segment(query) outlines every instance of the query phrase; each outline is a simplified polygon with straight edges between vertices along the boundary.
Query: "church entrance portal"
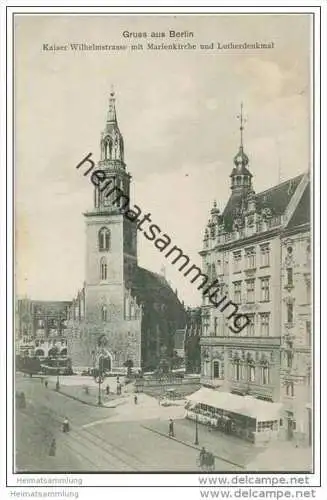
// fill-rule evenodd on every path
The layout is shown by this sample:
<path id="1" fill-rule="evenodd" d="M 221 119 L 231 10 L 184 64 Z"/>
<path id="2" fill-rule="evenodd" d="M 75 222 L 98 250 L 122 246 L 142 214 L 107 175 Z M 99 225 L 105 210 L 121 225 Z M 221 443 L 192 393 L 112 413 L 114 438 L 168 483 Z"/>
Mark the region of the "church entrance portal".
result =
<path id="1" fill-rule="evenodd" d="M 110 356 L 107 356 L 103 358 L 103 367 L 104 371 L 109 372 L 111 371 L 111 360 Z"/>

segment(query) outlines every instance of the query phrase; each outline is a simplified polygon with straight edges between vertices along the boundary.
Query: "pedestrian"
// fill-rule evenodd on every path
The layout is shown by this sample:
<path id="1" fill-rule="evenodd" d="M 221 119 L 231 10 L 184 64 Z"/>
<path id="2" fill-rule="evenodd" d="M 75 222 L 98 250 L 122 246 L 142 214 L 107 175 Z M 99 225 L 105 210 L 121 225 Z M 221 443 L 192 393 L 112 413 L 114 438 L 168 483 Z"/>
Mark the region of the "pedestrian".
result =
<path id="1" fill-rule="evenodd" d="M 48 386 L 48 382 L 46 379 L 44 383 L 46 389 Z"/>
<path id="2" fill-rule="evenodd" d="M 169 424 L 169 437 L 174 437 L 174 423 L 172 419 L 170 419 Z"/>
<path id="3" fill-rule="evenodd" d="M 19 408 L 24 408 L 22 409 L 26 408 L 26 402 L 25 393 L 23 392 L 20 393 Z"/>
<path id="4" fill-rule="evenodd" d="M 136 394 L 134 397 L 134 404 L 136 405 L 138 403 L 138 399 Z"/>
<path id="5" fill-rule="evenodd" d="M 67 417 L 64 418 L 63 427 L 63 431 L 64 433 L 68 433 L 70 429 L 69 422 L 67 418 Z"/>
<path id="6" fill-rule="evenodd" d="M 198 465 L 200 466 L 201 470 L 205 465 L 207 453 L 205 447 L 202 447 L 201 452 L 200 450 Z"/>
<path id="7" fill-rule="evenodd" d="M 49 456 L 55 456 L 56 452 L 56 440 L 54 439 L 52 439 L 50 446 L 49 452 Z"/>
<path id="8" fill-rule="evenodd" d="M 58 380 L 56 383 L 56 391 L 58 392 L 60 388 L 60 385 Z"/>
<path id="9" fill-rule="evenodd" d="M 108 384 L 106 387 L 106 395 L 109 395 L 110 393 L 110 388 Z"/>

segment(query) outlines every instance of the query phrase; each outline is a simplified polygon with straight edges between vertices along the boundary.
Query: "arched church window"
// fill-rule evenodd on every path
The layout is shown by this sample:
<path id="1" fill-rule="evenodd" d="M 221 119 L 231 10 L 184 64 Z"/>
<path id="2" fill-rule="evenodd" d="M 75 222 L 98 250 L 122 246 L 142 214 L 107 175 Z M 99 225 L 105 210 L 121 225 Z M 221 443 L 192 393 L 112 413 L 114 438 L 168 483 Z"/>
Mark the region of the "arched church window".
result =
<path id="1" fill-rule="evenodd" d="M 110 248 L 110 231 L 109 229 L 104 227 L 105 228 L 101 228 L 98 234 L 99 250 L 102 251 L 108 251 Z"/>
<path id="2" fill-rule="evenodd" d="M 107 280 L 107 262 L 105 257 L 102 257 L 100 261 L 100 279 L 103 280 Z"/>
<path id="3" fill-rule="evenodd" d="M 106 307 L 106 305 L 102 305 L 101 312 L 101 318 L 103 322 L 107 321 L 108 317 L 107 305 Z"/>

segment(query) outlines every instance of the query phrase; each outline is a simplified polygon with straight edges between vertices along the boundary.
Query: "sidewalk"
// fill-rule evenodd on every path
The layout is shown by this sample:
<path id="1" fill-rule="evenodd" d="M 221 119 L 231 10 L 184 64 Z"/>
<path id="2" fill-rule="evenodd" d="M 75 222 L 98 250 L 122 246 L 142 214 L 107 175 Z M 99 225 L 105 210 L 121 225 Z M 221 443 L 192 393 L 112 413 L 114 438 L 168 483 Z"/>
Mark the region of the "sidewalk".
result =
<path id="1" fill-rule="evenodd" d="M 246 468 L 248 463 L 253 462 L 258 455 L 262 452 L 262 448 L 255 447 L 252 444 L 232 436 L 228 436 L 218 431 L 209 431 L 207 427 L 200 424 L 198 426 L 198 432 L 199 446 L 194 445 L 195 433 L 195 423 L 187 419 L 179 419 L 174 421 L 175 439 L 184 444 L 193 448 L 200 449 L 204 446 L 206 450 L 212 452 L 218 458 L 241 468 Z M 169 440 L 168 433 L 168 421 L 156 421 L 142 426 L 150 431 L 166 436 Z"/>
<path id="2" fill-rule="evenodd" d="M 301 472 L 305 473 L 312 472 L 313 464 L 312 453 L 312 449 L 308 447 L 296 447 L 294 442 L 286 441 L 278 441 L 271 443 L 269 447 L 261 452 L 253 461 L 247 465 L 247 470 L 252 472 L 256 471 L 293 472 Z"/>

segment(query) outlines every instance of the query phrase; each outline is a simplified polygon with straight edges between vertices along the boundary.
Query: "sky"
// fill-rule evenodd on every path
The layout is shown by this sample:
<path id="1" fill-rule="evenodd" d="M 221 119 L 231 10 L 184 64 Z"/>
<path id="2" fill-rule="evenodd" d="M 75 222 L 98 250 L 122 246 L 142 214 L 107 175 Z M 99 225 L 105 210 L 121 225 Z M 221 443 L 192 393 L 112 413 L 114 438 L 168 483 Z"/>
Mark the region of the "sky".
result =
<path id="1" fill-rule="evenodd" d="M 245 150 L 249 157 L 255 192 L 259 192 L 305 171 L 310 167 L 310 17 L 305 15 L 219 15 L 148 16 L 55 16 L 43 15 L 15 16 L 15 231 L 16 291 L 17 295 L 46 300 L 71 300 L 83 285 L 85 257 L 85 225 L 83 213 L 92 207 L 93 192 L 91 183 L 75 167 L 89 151 L 97 161 L 100 155 L 100 134 L 104 128 L 111 84 L 115 88 L 118 123 L 124 138 L 126 167 L 132 176 L 132 201 L 151 214 L 152 219 L 197 265 L 201 265 L 200 251 L 206 225 L 214 199 L 222 210 L 230 194 L 230 175 L 240 140 L 238 113 L 242 101 L 246 120 L 244 135 Z M 139 265 L 160 273 L 165 265 L 165 276 L 187 306 L 200 304 L 200 293 L 140 232 L 138 236 Z M 152 40 L 156 43 L 189 42 L 196 45 L 213 43 L 274 42 L 274 49 L 169 51 L 131 50 L 129 45 L 141 42 L 144 46 Z M 71 43 L 128 44 L 127 51 L 43 51 L 43 44 L 65 45 Z M 195 37 L 184 39 L 125 39 L 122 34 L 126 30 L 133 33 L 144 32 L 192 31 Z"/>

